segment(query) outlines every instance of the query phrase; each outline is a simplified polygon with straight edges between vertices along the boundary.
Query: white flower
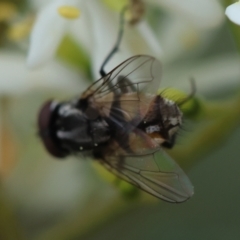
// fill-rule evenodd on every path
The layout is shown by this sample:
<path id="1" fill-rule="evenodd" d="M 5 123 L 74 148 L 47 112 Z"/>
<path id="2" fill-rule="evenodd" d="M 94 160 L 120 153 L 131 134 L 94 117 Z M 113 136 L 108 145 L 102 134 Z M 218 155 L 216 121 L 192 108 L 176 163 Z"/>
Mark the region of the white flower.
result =
<path id="1" fill-rule="evenodd" d="M 235 3 L 230 5 L 230 6 L 227 7 L 225 13 L 229 19 L 233 22 L 238 25 L 240 25 L 240 1 L 239 1 Z"/>
<path id="2" fill-rule="evenodd" d="M 28 58 L 28 65 L 32 67 L 38 66 L 45 63 L 53 57 L 62 38 L 66 33 L 70 33 L 88 51 L 92 60 L 95 71 L 93 71 L 95 75 L 101 64 L 115 42 L 119 26 L 119 13 L 113 12 L 99 1 L 88 0 L 90 1 L 72 0 L 55 0 L 45 7 L 39 14 L 31 35 L 31 43 Z M 124 41 L 121 45 L 121 51 L 124 56 L 120 61 L 134 54 L 145 53 L 151 53 L 159 56 L 161 51 L 159 45 L 151 30 L 147 27 L 145 21 L 131 31 L 126 30 L 125 36 L 129 35 L 128 38 L 135 37 L 139 40 L 137 44 L 130 41 Z M 57 13 L 57 8 L 64 5 L 73 6 L 81 9 L 81 15 L 79 19 L 73 21 L 62 17 Z M 116 62 L 119 63 L 119 59 L 118 61 L 113 60 L 110 64 L 116 66 Z M 146 42 L 146 33 L 150 40 Z"/>
<path id="3" fill-rule="evenodd" d="M 84 174 L 81 174 L 81 178 L 86 173 L 86 168 L 81 168 L 76 175 L 77 162 L 71 162 L 67 161 L 63 164 L 53 161 L 46 156 L 42 155 L 43 151 L 37 152 L 37 146 L 41 147 L 37 134 L 36 121 L 38 109 L 34 109 L 34 103 L 39 102 L 39 96 L 50 96 L 47 94 L 53 92 L 51 97 L 58 96 L 64 93 L 64 98 L 75 94 L 79 96 L 79 92 L 87 87 L 86 82 L 79 72 L 64 65 L 56 61 L 50 61 L 44 68 L 31 70 L 26 65 L 26 59 L 24 55 L 16 51 L 6 51 L 0 50 L 0 121 L 0 152 L 2 153 L 0 159 L 0 171 L 1 177 L 4 178 L 4 183 L 9 196 L 17 206 L 20 202 L 22 207 L 25 211 L 36 212 L 40 209 L 40 204 L 44 201 L 44 207 L 39 214 L 43 212 L 48 213 L 51 211 L 60 211 L 76 204 L 75 198 L 79 189 L 86 189 L 86 185 L 83 179 L 79 182 L 80 177 L 79 172 L 83 169 Z M 11 170 L 4 175 L 6 169 L 5 162 L 10 162 Z M 22 150 L 20 154 L 18 150 L 16 154 L 12 156 L 12 147 L 15 151 L 14 147 Z M 39 166 L 29 171 L 29 167 L 33 162 Z M 56 196 L 56 185 L 60 183 L 61 189 Z M 86 195 L 83 193 L 82 201 L 86 198 L 88 190 L 85 190 Z M 5 98 L 10 104 L 4 105 Z M 49 194 L 43 194 L 47 192 L 48 188 Z M 4 155 L 2 149 L 5 149 Z M 6 136 L 7 142 L 4 141 Z"/>
<path id="4" fill-rule="evenodd" d="M 98 71 L 102 62 L 111 49 L 116 40 L 119 24 L 119 14 L 110 10 L 107 6 L 100 1 L 88 0 L 89 1 L 77 0 L 53 0 L 40 11 L 31 36 L 31 41 L 28 58 L 28 66 L 35 67 L 45 64 L 49 59 L 53 58 L 60 42 L 63 36 L 68 33 L 72 36 L 84 47 L 91 57 L 94 76 L 99 77 Z M 179 22 L 187 26 L 188 31 L 178 31 L 170 37 L 164 33 L 169 33 L 168 25 L 163 27 L 164 31 L 161 35 L 166 37 L 166 51 L 164 46 L 165 59 L 171 56 L 170 59 L 188 48 L 182 45 L 186 43 L 180 38 L 190 33 L 190 40 L 195 37 L 198 39 L 200 34 L 196 34 L 197 31 L 207 30 L 217 26 L 222 22 L 223 16 L 223 12 L 219 3 L 215 0 L 185 0 L 181 1 L 171 0 L 150 0 L 145 3 L 150 3 L 167 10 L 170 15 L 174 16 L 174 26 Z M 106 67 L 108 71 L 127 58 L 135 54 L 148 54 L 156 56 L 158 58 L 162 58 L 162 51 L 158 40 L 153 32 L 146 22 L 142 21 L 139 25 L 129 30 L 126 26 L 124 38 L 121 44 L 120 51 Z M 82 10 L 80 18 L 72 21 L 62 17 L 57 13 L 57 8 L 64 5 L 73 6 Z"/>
<path id="5" fill-rule="evenodd" d="M 30 66 L 34 66 L 46 61 L 52 58 L 56 51 L 61 40 L 65 33 L 67 28 L 69 27 L 70 21 L 60 16 L 57 9 L 63 5 L 66 1 L 57 0 L 59 1 L 52 1 L 47 7 L 42 10 L 39 14 L 31 35 L 31 40 L 30 38 L 31 44 L 28 59 L 28 63 Z M 68 0 L 69 4 L 74 6 L 76 1 L 72 0 Z"/>
<path id="6" fill-rule="evenodd" d="M 116 41 L 118 31 L 119 27 L 119 13 L 112 12 L 104 5 L 97 1 L 91 3 L 91 0 L 89 0 L 86 5 L 88 12 L 88 17 L 92 16 L 88 21 L 88 31 L 91 35 L 88 41 L 88 46 L 86 43 L 85 46 L 90 49 L 89 53 L 91 58 L 92 63 L 93 73 L 96 79 L 99 77 L 99 69 L 103 61 L 107 55 L 111 50 Z M 134 27 L 126 25 L 124 29 L 124 37 L 120 45 L 120 50 L 106 66 L 106 72 L 110 71 L 120 63 L 127 58 L 137 54 L 149 54 L 158 57 L 161 55 L 161 49 L 159 44 L 154 34 L 149 27 L 145 21 L 142 22 Z M 81 31 L 75 30 L 79 28 L 75 27 L 72 32 L 73 34 L 79 32 L 79 36 Z"/>
<path id="7" fill-rule="evenodd" d="M 223 23 L 224 17 L 224 12 L 221 6 L 218 1 L 214 0 L 182 0 L 178 1 L 174 0 L 149 0 L 149 2 L 167 11 L 168 13 L 167 19 L 164 21 L 159 21 L 159 29 L 157 30 L 163 51 L 164 59 L 164 63 L 175 61 L 178 57 L 182 58 L 185 54 L 192 55 L 197 52 L 202 50 L 204 46 L 208 44 L 210 39 L 214 36 L 214 30 L 218 28 Z"/>
<path id="8" fill-rule="evenodd" d="M 57 62 L 50 61 L 48 65 L 47 64 L 45 68 L 33 70 L 29 70 L 26 65 L 24 55 L 14 52 L 4 51 L 0 51 L 0 70 L 1 74 L 0 89 L 0 94 L 6 96 L 11 96 L 16 95 L 23 94 L 28 91 L 39 90 L 39 89 L 48 90 L 55 90 L 72 92 L 76 93 L 76 89 L 83 88 L 83 90 L 86 86 L 86 82 L 82 76 L 77 72 L 72 69 L 68 68 L 62 64 Z M 81 81 L 78 80 L 81 79 Z"/>

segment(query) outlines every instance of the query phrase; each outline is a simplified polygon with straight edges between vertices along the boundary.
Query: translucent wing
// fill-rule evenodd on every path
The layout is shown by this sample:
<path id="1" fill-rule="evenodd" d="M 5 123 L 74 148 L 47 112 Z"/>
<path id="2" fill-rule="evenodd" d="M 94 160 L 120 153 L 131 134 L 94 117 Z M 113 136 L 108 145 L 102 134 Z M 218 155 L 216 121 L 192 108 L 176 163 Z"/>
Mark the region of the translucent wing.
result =
<path id="1" fill-rule="evenodd" d="M 163 200 L 174 203 L 179 203 L 185 201 L 193 195 L 193 187 L 189 179 L 180 167 L 167 154 L 163 152 L 155 142 L 147 136 L 143 137 L 135 133 L 130 139 L 131 153 L 124 150 L 117 142 L 113 142 L 109 148 L 116 151 L 107 151 L 104 160 L 101 162 L 105 167 L 116 175 L 143 190 Z"/>
<path id="2" fill-rule="evenodd" d="M 112 92 L 116 94 L 121 94 L 126 91 L 131 92 L 138 92 L 142 91 L 150 93 L 155 93 L 158 88 L 160 83 L 161 75 L 162 70 L 161 65 L 155 58 L 147 55 L 136 55 L 126 60 L 120 64 L 106 75 L 95 82 L 82 94 L 82 98 L 86 98 L 94 95 L 94 99 L 102 98 L 106 95 Z"/>
<path id="3" fill-rule="evenodd" d="M 153 57 L 145 55 L 138 55 L 128 59 L 119 65 L 105 76 L 94 83 L 82 94 L 81 99 L 86 100 L 91 103 L 91 108 L 97 109 L 102 117 L 108 118 L 112 123 L 126 131 L 131 131 L 140 122 L 147 112 L 151 102 L 156 93 L 160 83 L 161 73 L 161 64 Z"/>

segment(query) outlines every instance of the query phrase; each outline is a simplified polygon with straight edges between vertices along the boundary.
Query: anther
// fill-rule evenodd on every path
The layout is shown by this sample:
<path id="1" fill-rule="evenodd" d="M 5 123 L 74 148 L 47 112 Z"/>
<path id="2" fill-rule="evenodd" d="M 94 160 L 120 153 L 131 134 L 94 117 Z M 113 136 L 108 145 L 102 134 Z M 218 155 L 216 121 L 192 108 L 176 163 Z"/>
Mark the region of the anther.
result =
<path id="1" fill-rule="evenodd" d="M 80 10 L 78 8 L 71 6 L 62 6 L 58 8 L 58 13 L 63 17 L 69 19 L 77 19 L 80 15 Z"/>

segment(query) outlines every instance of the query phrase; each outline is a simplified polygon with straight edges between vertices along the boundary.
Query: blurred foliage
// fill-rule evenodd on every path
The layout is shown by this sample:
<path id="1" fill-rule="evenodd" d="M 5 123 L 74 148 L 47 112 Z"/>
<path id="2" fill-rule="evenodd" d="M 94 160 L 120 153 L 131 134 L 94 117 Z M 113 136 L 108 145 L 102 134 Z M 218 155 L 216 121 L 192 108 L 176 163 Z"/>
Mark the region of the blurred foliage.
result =
<path id="1" fill-rule="evenodd" d="M 26 4 L 27 0 L 0 0 L 0 3 L 8 3 L 15 4 L 17 6 L 23 6 L 21 5 Z"/>
<path id="2" fill-rule="evenodd" d="M 25 239 L 23 233 L 22 229 L 21 231 L 21 226 L 19 225 L 19 221 L 16 220 L 16 216 L 13 211 L 11 205 L 7 203 L 7 198 L 4 196 L 2 186 L 0 186 L 1 187 L 0 190 L 0 239 L 5 240 L 15 240 L 13 239 L 20 240 Z"/>

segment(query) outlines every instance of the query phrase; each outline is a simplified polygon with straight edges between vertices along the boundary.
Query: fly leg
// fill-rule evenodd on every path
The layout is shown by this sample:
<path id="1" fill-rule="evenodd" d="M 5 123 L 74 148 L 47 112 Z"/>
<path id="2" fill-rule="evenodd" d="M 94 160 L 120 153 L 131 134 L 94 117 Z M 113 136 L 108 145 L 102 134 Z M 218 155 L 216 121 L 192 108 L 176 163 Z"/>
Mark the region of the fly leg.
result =
<path id="1" fill-rule="evenodd" d="M 137 88 L 134 85 L 127 77 L 123 76 L 119 75 L 121 76 L 118 76 L 116 83 L 114 84 L 110 81 L 107 82 L 109 90 L 110 90 L 116 95 L 114 96 L 118 96 L 125 93 L 133 92 L 137 92 Z"/>
<path id="2" fill-rule="evenodd" d="M 196 86 L 195 82 L 193 78 L 191 78 L 190 81 L 191 86 L 191 90 L 190 94 L 183 99 L 177 102 L 176 102 L 178 106 L 180 106 L 187 102 L 193 98 L 196 92 Z"/>
<path id="3" fill-rule="evenodd" d="M 120 26 L 118 34 L 117 40 L 113 48 L 107 56 L 101 66 L 100 71 L 99 71 L 101 76 L 104 78 L 106 76 L 106 72 L 105 72 L 104 68 L 109 61 L 119 49 L 120 44 L 123 36 L 124 24 L 125 23 L 124 19 L 124 15 L 128 7 L 127 5 L 126 7 L 124 7 L 121 13 L 120 18 Z"/>
<path id="4" fill-rule="evenodd" d="M 119 76 L 117 80 L 117 84 L 121 92 L 121 93 L 136 92 L 137 90 L 133 83 L 126 77 L 124 76 Z"/>

